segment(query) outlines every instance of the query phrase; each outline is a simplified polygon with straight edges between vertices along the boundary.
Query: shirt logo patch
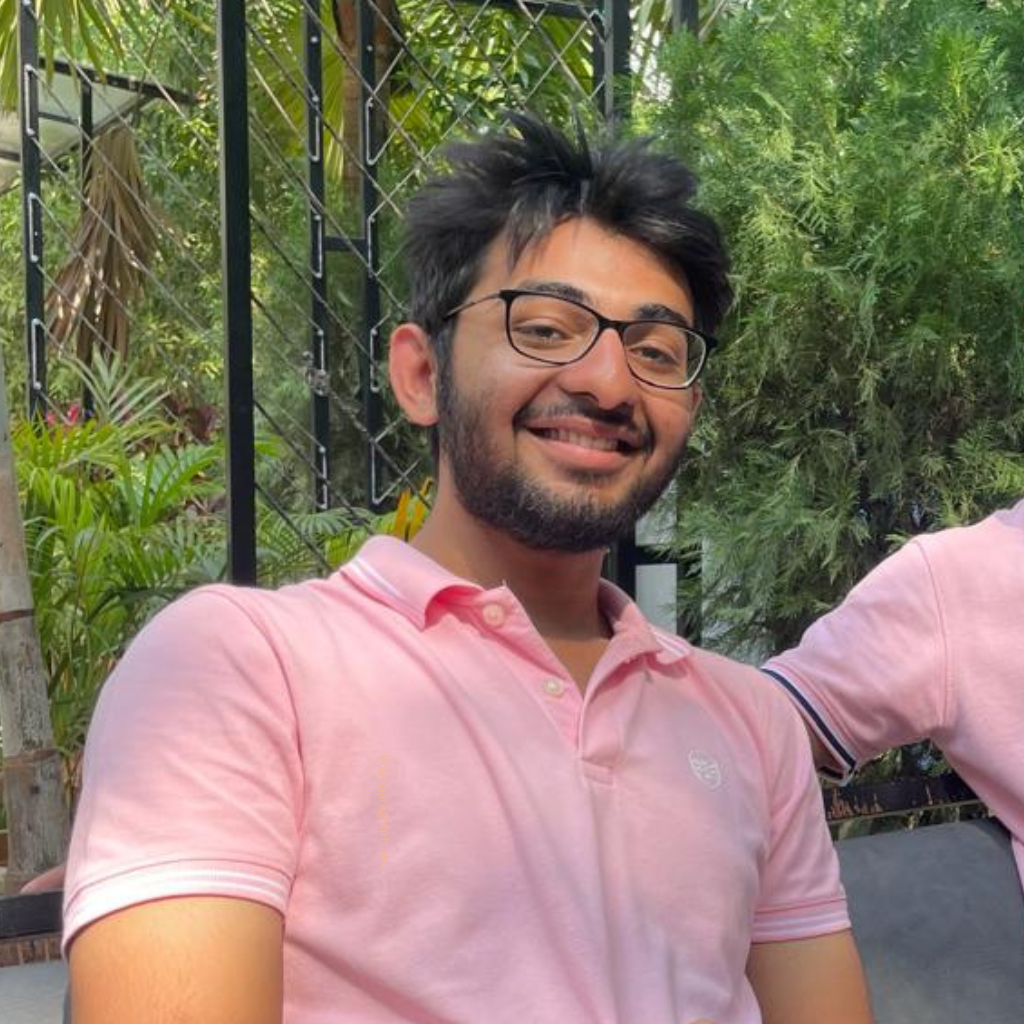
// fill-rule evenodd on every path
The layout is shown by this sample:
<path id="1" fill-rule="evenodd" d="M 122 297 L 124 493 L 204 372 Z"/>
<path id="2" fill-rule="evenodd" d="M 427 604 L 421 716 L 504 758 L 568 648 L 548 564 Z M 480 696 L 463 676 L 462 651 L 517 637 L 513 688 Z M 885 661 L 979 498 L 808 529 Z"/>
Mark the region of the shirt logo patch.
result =
<path id="1" fill-rule="evenodd" d="M 711 789 L 718 789 L 722 784 L 722 773 L 719 763 L 713 757 L 695 749 L 689 752 L 688 759 L 691 770 L 696 778 Z"/>

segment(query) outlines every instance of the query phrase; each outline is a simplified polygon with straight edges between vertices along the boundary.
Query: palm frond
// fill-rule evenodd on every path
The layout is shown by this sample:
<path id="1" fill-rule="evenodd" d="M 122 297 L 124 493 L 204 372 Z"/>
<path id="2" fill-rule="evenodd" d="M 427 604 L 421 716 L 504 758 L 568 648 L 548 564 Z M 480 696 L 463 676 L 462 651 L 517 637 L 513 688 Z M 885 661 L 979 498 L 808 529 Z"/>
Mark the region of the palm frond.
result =
<path id="1" fill-rule="evenodd" d="M 57 273 L 45 299 L 49 336 L 60 350 L 76 337 L 75 351 L 79 360 L 89 364 L 94 350 L 126 359 L 129 346 L 130 320 L 129 307 L 143 295 L 146 270 L 152 261 L 158 235 L 158 220 L 147 199 L 132 132 L 126 125 L 119 125 L 106 130 L 92 144 L 91 174 L 87 185 L 85 203 L 74 235 L 71 254 Z"/>

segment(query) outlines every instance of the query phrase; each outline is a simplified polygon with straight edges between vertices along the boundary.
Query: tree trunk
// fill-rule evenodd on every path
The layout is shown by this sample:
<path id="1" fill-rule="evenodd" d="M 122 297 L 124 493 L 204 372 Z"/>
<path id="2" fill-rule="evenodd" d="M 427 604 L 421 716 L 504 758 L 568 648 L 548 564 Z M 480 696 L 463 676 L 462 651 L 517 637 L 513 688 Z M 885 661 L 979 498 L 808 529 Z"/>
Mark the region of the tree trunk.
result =
<path id="1" fill-rule="evenodd" d="M 11 445 L 3 360 L 0 352 L 0 724 L 3 752 L 3 793 L 9 836 L 9 861 L 4 890 L 15 893 L 26 880 L 62 861 L 66 853 L 68 818 L 63 795 L 60 758 L 54 744 L 42 655 L 35 623 L 26 556 L 23 525 Z"/>

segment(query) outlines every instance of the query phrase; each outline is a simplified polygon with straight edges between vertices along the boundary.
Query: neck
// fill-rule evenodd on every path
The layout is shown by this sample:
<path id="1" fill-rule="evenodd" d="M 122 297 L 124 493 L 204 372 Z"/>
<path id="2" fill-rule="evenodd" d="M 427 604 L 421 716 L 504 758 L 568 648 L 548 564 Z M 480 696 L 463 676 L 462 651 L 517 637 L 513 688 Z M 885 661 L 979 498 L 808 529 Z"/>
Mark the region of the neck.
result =
<path id="1" fill-rule="evenodd" d="M 504 584 L 515 594 L 541 635 L 548 639 L 588 639 L 608 636 L 608 629 L 599 610 L 598 591 L 603 555 L 601 550 L 578 553 L 535 550 L 475 519 L 459 507 L 448 507 L 439 494 L 434 510 L 413 541 L 413 546 L 453 573 L 489 589 Z"/>

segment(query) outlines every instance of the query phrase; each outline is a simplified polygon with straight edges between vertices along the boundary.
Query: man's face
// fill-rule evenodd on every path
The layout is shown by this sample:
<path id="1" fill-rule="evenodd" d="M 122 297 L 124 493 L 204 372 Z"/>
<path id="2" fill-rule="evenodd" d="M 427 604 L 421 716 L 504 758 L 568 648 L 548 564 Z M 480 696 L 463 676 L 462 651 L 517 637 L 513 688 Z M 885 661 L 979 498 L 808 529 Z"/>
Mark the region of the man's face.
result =
<path id="1" fill-rule="evenodd" d="M 637 520 L 657 499 L 677 471 L 700 398 L 699 390 L 671 391 L 643 384 L 631 375 L 618 334 L 605 330 L 583 360 L 563 366 L 549 366 L 520 355 L 508 343 L 504 328 L 505 304 L 497 298 L 461 312 L 455 324 L 449 373 L 439 383 L 438 398 L 441 480 L 454 486 L 458 500 L 471 515 L 535 549 L 581 552 L 603 547 L 628 534 Z M 503 289 L 571 289 L 584 302 L 612 319 L 640 318 L 658 306 L 693 324 L 693 306 L 688 290 L 647 248 L 583 218 L 562 223 L 509 268 L 504 241 L 499 239 L 487 254 L 480 278 L 467 301 Z"/>

